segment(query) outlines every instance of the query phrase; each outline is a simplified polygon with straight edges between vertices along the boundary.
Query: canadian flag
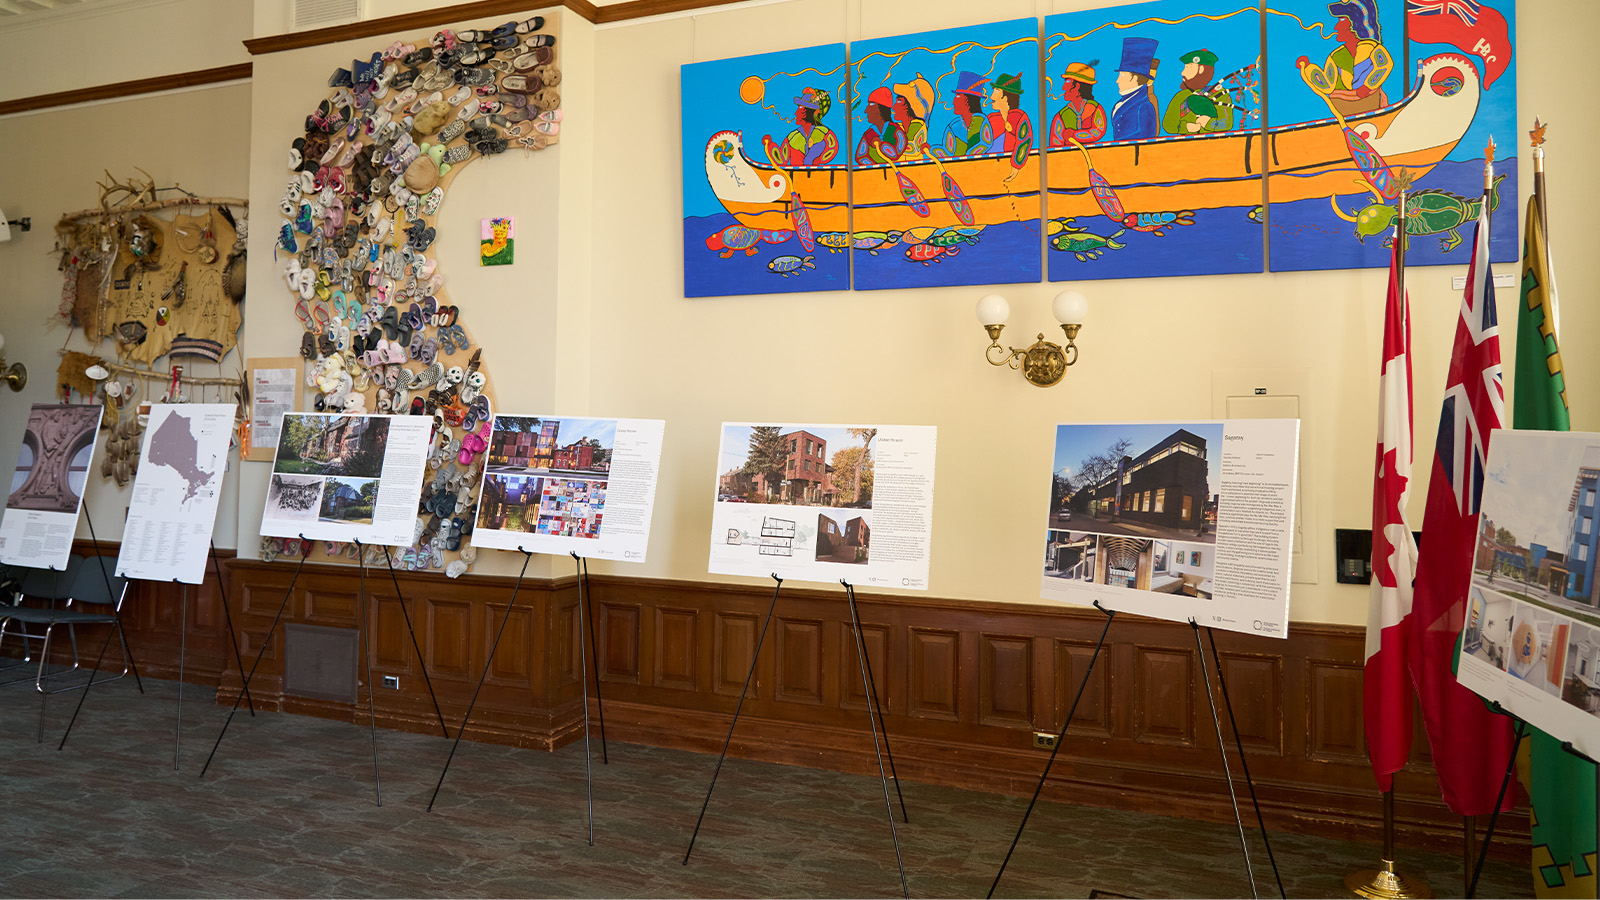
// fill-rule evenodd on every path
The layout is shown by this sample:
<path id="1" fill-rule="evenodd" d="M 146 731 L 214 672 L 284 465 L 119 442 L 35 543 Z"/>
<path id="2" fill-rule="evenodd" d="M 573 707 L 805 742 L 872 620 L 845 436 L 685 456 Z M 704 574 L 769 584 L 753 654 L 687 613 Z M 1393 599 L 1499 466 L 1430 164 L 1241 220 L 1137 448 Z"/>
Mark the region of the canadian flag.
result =
<path id="1" fill-rule="evenodd" d="M 1412 591 L 1417 549 L 1405 515 L 1412 471 L 1412 383 L 1409 308 L 1400 286 L 1401 239 L 1397 236 L 1391 262 L 1384 321 L 1383 360 L 1379 399 L 1379 426 L 1374 479 L 1372 539 L 1372 573 L 1364 677 L 1364 723 L 1370 761 L 1381 792 L 1391 790 L 1393 773 L 1403 767 L 1411 749 L 1413 694 L 1403 630 L 1411 627 Z"/>

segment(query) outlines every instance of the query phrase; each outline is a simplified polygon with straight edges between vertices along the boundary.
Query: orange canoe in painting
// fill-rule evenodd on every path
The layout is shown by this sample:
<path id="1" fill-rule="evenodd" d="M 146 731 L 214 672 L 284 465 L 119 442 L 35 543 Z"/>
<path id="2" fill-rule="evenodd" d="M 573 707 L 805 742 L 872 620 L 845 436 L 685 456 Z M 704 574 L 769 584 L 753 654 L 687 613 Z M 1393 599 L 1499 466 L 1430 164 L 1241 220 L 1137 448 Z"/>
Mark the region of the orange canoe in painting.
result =
<path id="1" fill-rule="evenodd" d="M 1047 218 L 1091 216 L 1102 212 L 1089 188 L 1089 161 L 1131 214 L 1263 204 L 1262 173 L 1269 174 L 1271 202 L 1286 202 L 1367 191 L 1339 124 L 1331 118 L 1253 131 L 1089 144 L 1086 156 L 1074 147 L 1046 149 Z M 768 230 L 790 229 L 790 185 L 806 206 L 815 232 L 875 232 L 964 225 L 940 189 L 941 171 L 932 160 L 907 160 L 896 165 L 926 195 L 931 215 L 920 218 L 905 202 L 889 165 L 858 166 L 852 223 L 849 166 L 837 165 L 783 169 L 749 158 L 740 133 L 726 130 L 710 137 L 705 147 L 705 171 L 710 184 L 725 209 L 747 227 Z M 1463 56 L 1443 53 L 1419 62 L 1413 90 L 1400 101 L 1345 120 L 1398 173 L 1403 168 L 1418 180 L 1453 150 L 1476 116 L 1481 90 L 1475 67 Z M 943 167 L 960 186 L 978 227 L 1037 217 L 1038 193 L 1027 186 L 1039 184 L 1040 155 L 1036 150 L 1010 186 L 1003 180 L 1014 171 L 1005 155 L 943 159 Z"/>

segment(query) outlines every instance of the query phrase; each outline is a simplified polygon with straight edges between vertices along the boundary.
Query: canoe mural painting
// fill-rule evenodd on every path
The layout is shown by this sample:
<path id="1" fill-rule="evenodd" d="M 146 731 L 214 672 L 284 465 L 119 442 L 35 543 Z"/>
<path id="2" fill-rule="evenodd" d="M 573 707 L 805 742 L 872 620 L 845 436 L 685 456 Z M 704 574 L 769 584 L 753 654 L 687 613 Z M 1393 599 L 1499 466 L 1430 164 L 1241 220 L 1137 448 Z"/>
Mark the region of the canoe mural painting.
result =
<path id="1" fill-rule="evenodd" d="M 1513 0 L 1268 0 L 1260 5 L 1165 0 L 1081 12 L 694 64 L 683 66 L 685 295 L 702 296 L 1038 281 L 1042 256 L 1051 281 L 1384 266 L 1399 186 L 1410 181 L 1411 236 L 1434 235 L 1410 243 L 1409 265 L 1464 264 L 1467 249 L 1451 238 L 1453 218 L 1481 199 L 1484 149 L 1492 134 L 1516 141 Z M 1496 262 L 1517 258 L 1515 216 L 1495 217 L 1490 248 Z M 1497 171 L 1495 201 L 1517 197 L 1515 164 Z M 1263 80 L 1275 87 L 1263 106 Z"/>

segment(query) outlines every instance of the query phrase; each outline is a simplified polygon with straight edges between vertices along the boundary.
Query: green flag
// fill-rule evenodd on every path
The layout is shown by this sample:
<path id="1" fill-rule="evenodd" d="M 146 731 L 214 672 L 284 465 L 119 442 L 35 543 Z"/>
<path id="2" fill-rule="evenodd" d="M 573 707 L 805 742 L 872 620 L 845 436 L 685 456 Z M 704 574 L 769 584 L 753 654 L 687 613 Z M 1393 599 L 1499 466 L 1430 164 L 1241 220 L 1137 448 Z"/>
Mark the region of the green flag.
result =
<path id="1" fill-rule="evenodd" d="M 1526 781 L 1532 806 L 1532 863 L 1535 897 L 1596 897 L 1596 767 L 1563 750 L 1559 740 L 1533 727 Z M 1570 416 L 1556 332 L 1555 285 L 1550 275 L 1540 199 L 1536 193 L 1527 205 L 1516 349 L 1512 428 L 1563 431 L 1570 429 Z"/>

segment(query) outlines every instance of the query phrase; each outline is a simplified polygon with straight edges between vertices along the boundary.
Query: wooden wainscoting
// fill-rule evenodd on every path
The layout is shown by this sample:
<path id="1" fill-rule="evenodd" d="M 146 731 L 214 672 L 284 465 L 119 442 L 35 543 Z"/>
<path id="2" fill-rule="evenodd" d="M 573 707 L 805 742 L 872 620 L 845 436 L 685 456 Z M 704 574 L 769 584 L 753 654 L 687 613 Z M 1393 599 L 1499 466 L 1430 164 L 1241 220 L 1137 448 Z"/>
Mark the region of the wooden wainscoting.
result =
<path id="1" fill-rule="evenodd" d="M 1361 711 L 1363 631 L 1353 627 L 1294 623 L 1287 639 L 1200 632 L 1183 625 L 1120 614 L 1094 657 L 1105 617 L 1092 610 L 908 596 L 859 595 L 862 636 L 898 772 L 904 780 L 1031 795 L 1049 752 L 1033 747 L 1034 731 L 1056 732 L 1076 698 L 1076 710 L 1045 792 L 1057 800 L 1214 820 L 1232 818 L 1204 677 L 1216 673 L 1209 640 L 1214 637 L 1228 696 L 1216 695 L 1237 788 L 1245 795 L 1226 710 L 1230 704 L 1268 827 L 1376 841 L 1381 807 L 1365 757 Z M 868 774 L 877 772 L 867 717 L 867 692 L 842 591 L 784 586 L 769 622 L 770 586 L 595 576 L 585 632 L 592 628 L 590 707 L 612 739 L 712 753 L 720 750 L 758 641 L 762 648 L 729 750 L 735 756 Z M 509 619 L 504 617 L 513 582 L 508 578 L 399 573 L 396 583 L 381 569 L 367 572 L 366 638 L 373 682 L 396 676 L 399 689 L 379 688 L 372 697 L 381 726 L 438 734 L 440 711 L 453 738 L 503 620 L 506 625 L 468 729 L 468 738 L 549 749 L 578 738 L 582 727 L 578 592 L 574 578 L 524 580 Z M 282 605 L 284 623 L 353 631 L 362 620 L 361 580 L 354 567 L 322 564 L 270 563 L 226 558 L 227 599 L 247 670 L 265 647 L 251 692 L 259 706 L 365 723 L 368 685 L 360 681 L 355 704 L 285 692 L 283 630 L 266 637 Z M 241 686 L 214 570 L 204 586 L 189 589 L 184 678 L 219 686 L 218 703 L 232 704 Z M 1416 752 L 1396 781 L 1401 844 L 1453 851 L 1460 847 L 1460 820 L 1443 807 L 1418 717 Z M 176 678 L 180 642 L 177 586 L 139 583 L 127 607 L 128 636 L 143 672 Z M 1497 855 L 1518 856 L 1528 828 L 1525 811 L 1503 819 Z"/>

